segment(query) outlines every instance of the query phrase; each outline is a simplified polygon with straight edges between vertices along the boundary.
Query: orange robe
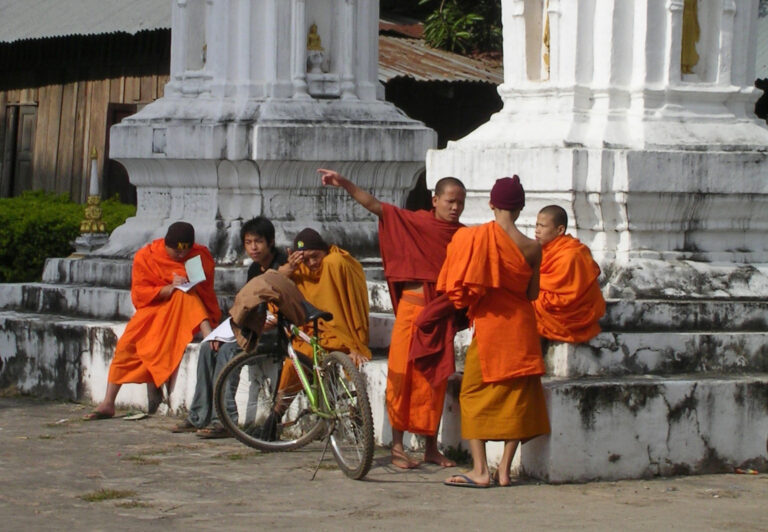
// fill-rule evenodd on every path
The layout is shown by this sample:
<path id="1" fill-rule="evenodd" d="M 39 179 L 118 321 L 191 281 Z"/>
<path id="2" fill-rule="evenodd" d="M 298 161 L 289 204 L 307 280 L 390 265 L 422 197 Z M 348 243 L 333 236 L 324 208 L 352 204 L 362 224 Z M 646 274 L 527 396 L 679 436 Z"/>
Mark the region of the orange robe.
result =
<path id="1" fill-rule="evenodd" d="M 446 292 L 457 308 L 467 307 L 470 320 L 474 322 L 475 336 L 468 352 L 460 397 L 462 416 L 462 436 L 467 439 L 526 440 L 549 431 L 549 424 L 540 377 L 545 371 L 533 310 L 525 294 L 533 271 L 514 242 L 498 224 L 491 222 L 480 226 L 458 230 L 447 249 L 447 257 L 438 279 L 437 290 Z"/>
<path id="2" fill-rule="evenodd" d="M 302 294 L 311 304 L 320 309 L 332 313 L 334 317 L 330 322 L 319 321 L 319 343 L 328 351 L 357 352 L 370 359 L 372 355 L 369 346 L 369 302 L 365 275 L 360 263 L 346 251 L 336 246 L 330 246 L 329 254 L 324 258 L 319 272 L 313 272 L 303 263 L 295 270 L 291 277 Z M 292 365 L 286 363 L 281 379 L 280 390 L 292 389 L 299 382 Z M 311 346 L 302 341 L 296 340 L 293 348 L 311 358 L 312 354 Z M 308 324 L 304 329 L 311 334 L 312 325 Z"/>
<path id="3" fill-rule="evenodd" d="M 435 297 L 434 285 L 445 257 L 445 249 L 452 236 L 461 224 L 438 220 L 432 211 L 409 211 L 383 202 L 383 211 L 379 221 L 379 241 L 385 276 L 388 282 L 395 318 L 389 350 L 386 395 L 387 412 L 392 428 L 399 431 L 432 436 L 437 433 L 442 413 L 447 379 L 435 386 L 420 370 L 409 356 L 417 317 L 426 304 Z M 413 282 L 422 283 L 422 293 L 404 291 L 404 286 Z M 444 348 L 449 350 L 452 357 L 453 344 L 446 342 Z"/>
<path id="4" fill-rule="evenodd" d="M 215 266 L 213 258 L 206 247 L 195 244 L 185 261 L 200 254 L 206 279 L 186 293 L 175 289 L 170 299 L 162 302 L 152 302 L 164 286 L 172 283 L 174 274 L 186 276 L 184 263 L 172 260 L 166 253 L 164 239 L 157 239 L 137 252 L 133 260 L 131 295 L 136 312 L 118 341 L 108 375 L 108 381 L 117 384 L 154 382 L 158 387 L 168 380 L 179 365 L 187 346 L 199 328 L 200 323 L 207 319 L 215 326 L 220 317 L 220 311 L 213 287 Z"/>
<path id="5" fill-rule="evenodd" d="M 597 280 L 601 270 L 593 259 L 588 248 L 578 240 L 568 235 L 558 237 L 543 247 L 540 274 L 540 290 L 538 298 L 533 302 L 539 334 L 543 337 L 553 340 L 575 343 L 587 342 L 601 331 L 598 321 L 605 313 L 606 306 Z"/>
<path id="6" fill-rule="evenodd" d="M 418 434 L 434 436 L 438 429 L 442 413 L 447 380 L 443 381 L 435 387 L 408 356 L 416 326 L 416 319 L 426 304 L 424 295 L 417 292 L 407 290 L 402 292 L 393 326 L 389 352 L 386 395 L 386 405 L 391 426 L 396 430 Z"/>

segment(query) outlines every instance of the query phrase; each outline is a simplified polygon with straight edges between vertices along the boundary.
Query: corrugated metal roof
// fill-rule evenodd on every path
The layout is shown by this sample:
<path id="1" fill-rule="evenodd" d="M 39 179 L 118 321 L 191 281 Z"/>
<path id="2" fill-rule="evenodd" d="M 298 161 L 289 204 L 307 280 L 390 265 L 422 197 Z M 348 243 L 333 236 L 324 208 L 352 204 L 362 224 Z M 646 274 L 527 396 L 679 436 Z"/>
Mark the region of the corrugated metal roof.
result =
<path id="1" fill-rule="evenodd" d="M 379 36 L 379 80 L 385 82 L 400 76 L 410 77 L 418 81 L 475 81 L 499 84 L 503 83 L 503 71 L 501 61 L 484 61 L 429 47 L 424 41 L 416 39 L 400 38 L 383 35 Z"/>
<path id="2" fill-rule="evenodd" d="M 164 0 L 0 0 L 0 42 L 13 42 L 22 40 L 74 35 L 93 35 L 123 32 L 134 34 L 144 30 L 152 30 L 170 27 L 171 17 L 171 1 Z"/>
<path id="3" fill-rule="evenodd" d="M 168 29 L 171 25 L 171 2 L 167 0 L 0 0 L 0 42 L 13 42 L 21 40 L 80 35 L 94 35 L 121 32 L 133 34 L 145 30 Z M 379 81 L 386 82 L 397 77 L 409 77 L 419 81 L 468 81 L 501 84 L 503 79 L 501 62 L 487 62 L 428 47 L 421 39 L 401 38 L 389 35 L 379 35 Z M 401 25 L 384 22 L 383 31 L 403 33 L 415 33 L 420 30 L 420 25 Z"/>

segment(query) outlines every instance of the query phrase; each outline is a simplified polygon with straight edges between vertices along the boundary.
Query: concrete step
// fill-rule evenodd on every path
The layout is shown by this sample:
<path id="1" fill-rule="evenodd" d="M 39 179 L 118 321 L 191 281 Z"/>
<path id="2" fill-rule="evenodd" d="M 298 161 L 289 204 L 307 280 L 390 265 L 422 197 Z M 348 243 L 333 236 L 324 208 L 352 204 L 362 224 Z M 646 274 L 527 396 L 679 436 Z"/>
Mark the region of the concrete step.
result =
<path id="1" fill-rule="evenodd" d="M 83 284 L 119 288 L 130 288 L 131 271 L 132 261 L 127 259 L 85 258 L 47 258 L 42 277 L 42 282 L 56 284 Z M 248 264 L 236 266 L 216 266 L 215 285 L 219 291 L 235 292 L 246 283 Z M 383 281 L 383 272 L 380 259 L 365 259 L 361 261 L 367 277 L 370 281 Z"/>
<path id="2" fill-rule="evenodd" d="M 127 320 L 133 315 L 134 311 L 129 288 L 102 287 L 85 284 L 14 283 L 0 284 L 0 310 L 14 310 L 31 312 L 52 313 L 99 319 Z M 391 304 L 386 285 L 378 281 L 368 282 L 369 303 L 373 312 L 391 312 Z M 217 289 L 217 296 L 221 310 L 226 313 L 234 301 L 235 293 Z"/>
<path id="3" fill-rule="evenodd" d="M 737 374 L 751 372 L 768 372 L 768 332 L 666 332 L 610 333 L 603 332 L 585 344 L 551 343 L 545 354 L 548 375 L 560 377 L 645 375 L 674 375 L 688 373 L 710 373 Z"/>
<path id="4" fill-rule="evenodd" d="M 766 452 L 768 429 L 768 373 L 729 377 L 680 376 L 675 378 L 660 378 L 544 380 L 552 433 L 549 437 L 537 438 L 522 446 L 519 459 L 520 469 L 528 475 L 551 482 L 581 482 L 589 480 L 611 480 L 692 474 L 733 472 L 734 467 L 752 467 L 764 470 L 768 465 Z"/>
<path id="5" fill-rule="evenodd" d="M 673 377 L 582 378 L 578 379 L 546 378 L 544 382 L 552 433 L 523 445 L 514 463 L 521 472 L 551 482 L 579 482 L 596 479 L 612 480 L 656 476 L 730 471 L 737 466 L 768 468 L 765 451 L 768 431 L 768 373 L 754 373 L 736 376 L 684 375 Z M 15 386 L 19 391 L 42 397 L 97 402 L 104 397 L 107 373 L 116 340 L 125 327 L 122 323 L 94 320 L 74 320 L 58 316 L 0 312 L 0 390 Z M 377 443 L 391 443 L 391 428 L 388 424 L 385 401 L 387 366 L 385 359 L 376 359 L 364 366 L 373 410 Z M 194 393 L 199 343 L 189 345 L 178 371 L 171 383 L 171 394 L 159 413 L 184 413 Z M 467 442 L 460 438 L 459 379 L 456 375 L 449 385 L 439 437 L 442 446 L 467 449 Z M 146 408 L 146 385 L 123 385 L 117 399 L 120 407 Z M 501 455 L 501 443 L 489 443 L 489 462 L 497 463 Z M 419 446 L 419 438 L 409 436 L 406 441 Z"/>
<path id="6" fill-rule="evenodd" d="M 656 299 L 634 300 L 609 299 L 606 302 L 606 315 L 599 321 L 604 330 L 616 332 L 621 331 L 761 331 L 768 331 L 768 300 L 762 299 L 721 300 L 711 299 L 706 300 Z"/>

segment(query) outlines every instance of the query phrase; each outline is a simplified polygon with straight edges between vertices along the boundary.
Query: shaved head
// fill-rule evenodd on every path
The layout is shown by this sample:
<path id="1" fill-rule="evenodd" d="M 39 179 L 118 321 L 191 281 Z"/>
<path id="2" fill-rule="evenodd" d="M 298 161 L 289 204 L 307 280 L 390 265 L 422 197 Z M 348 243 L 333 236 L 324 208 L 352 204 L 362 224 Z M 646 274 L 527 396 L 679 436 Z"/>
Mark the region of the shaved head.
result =
<path id="1" fill-rule="evenodd" d="M 453 177 L 444 177 L 437 181 L 434 191 L 434 196 L 440 196 L 444 193 L 446 188 L 453 186 L 459 187 L 461 190 L 466 191 L 464 184 L 457 178 Z"/>
<path id="2" fill-rule="evenodd" d="M 544 214 L 552 217 L 554 224 L 555 228 L 562 226 L 567 230 L 568 218 L 567 213 L 562 207 L 555 205 L 550 205 L 543 208 L 539 211 L 539 214 Z"/>

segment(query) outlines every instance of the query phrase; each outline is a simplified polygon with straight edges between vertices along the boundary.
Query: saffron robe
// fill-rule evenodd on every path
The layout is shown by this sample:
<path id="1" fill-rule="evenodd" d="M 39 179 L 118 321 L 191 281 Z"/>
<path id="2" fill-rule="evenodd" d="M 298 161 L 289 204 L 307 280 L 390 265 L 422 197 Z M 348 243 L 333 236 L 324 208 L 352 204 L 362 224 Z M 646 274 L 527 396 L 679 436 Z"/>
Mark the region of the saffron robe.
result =
<path id="1" fill-rule="evenodd" d="M 447 256 L 438 280 L 437 289 L 446 292 L 457 308 L 467 307 L 469 319 L 475 324 L 474 339 L 467 358 L 460 397 L 462 413 L 462 436 L 469 439 L 484 439 L 525 440 L 550 431 L 540 378 L 545 371 L 532 307 L 526 295 L 529 282 L 534 272 L 515 243 L 497 223 L 491 222 L 480 226 L 458 230 L 448 247 Z"/>
<path id="2" fill-rule="evenodd" d="M 369 346 L 369 304 L 366 280 L 362 265 L 346 251 L 336 246 L 330 246 L 329 254 L 324 257 L 319 271 L 313 273 L 305 264 L 300 264 L 291 277 L 306 300 L 319 309 L 333 313 L 333 319 L 327 322 L 320 320 L 318 325 L 319 331 L 318 337 L 320 345 L 328 351 L 357 352 L 370 359 L 372 355 Z M 280 390 L 293 389 L 299 382 L 292 364 L 284 364 L 284 370 L 281 377 Z M 294 349 L 312 358 L 312 350 L 310 345 L 297 339 L 294 343 Z M 311 334 L 312 324 L 307 324 L 303 328 Z"/>
<path id="3" fill-rule="evenodd" d="M 436 434 L 441 417 L 447 381 L 431 382 L 414 364 L 409 355 L 415 326 L 414 322 L 425 305 L 435 298 L 435 283 L 445 257 L 445 249 L 452 236 L 463 225 L 436 219 L 433 211 L 410 211 L 382 202 L 382 214 L 379 220 L 379 239 L 381 256 L 395 314 L 395 318 L 388 356 L 387 407 L 390 424 L 396 430 L 428 435 Z M 412 293 L 401 311 L 404 284 L 422 282 L 422 294 Z M 436 340 L 448 359 L 453 358 L 453 343 L 443 340 L 448 335 L 442 335 Z M 417 352 L 413 358 L 419 358 Z"/>
<path id="4" fill-rule="evenodd" d="M 186 293 L 174 289 L 170 300 L 159 302 L 153 301 L 163 287 L 172 283 L 174 274 L 186 276 L 184 263 L 172 260 L 166 252 L 164 238 L 155 240 L 138 251 L 133 259 L 131 294 L 136 311 L 126 327 L 125 331 L 118 341 L 108 375 L 108 381 L 116 384 L 153 382 L 158 387 L 168 380 L 177 368 L 189 343 L 199 328 L 200 323 L 207 319 L 215 327 L 220 317 L 220 311 L 214 289 L 214 260 L 206 247 L 194 243 L 192 250 L 185 260 L 200 255 L 206 279 Z"/>
<path id="5" fill-rule="evenodd" d="M 538 298 L 533 302 L 539 334 L 547 339 L 575 343 L 587 342 L 601 331 L 598 321 L 605 313 L 606 306 L 597 280 L 601 270 L 593 259 L 588 248 L 577 239 L 567 235 L 561 235 L 543 247 L 540 274 L 540 290 Z"/>

